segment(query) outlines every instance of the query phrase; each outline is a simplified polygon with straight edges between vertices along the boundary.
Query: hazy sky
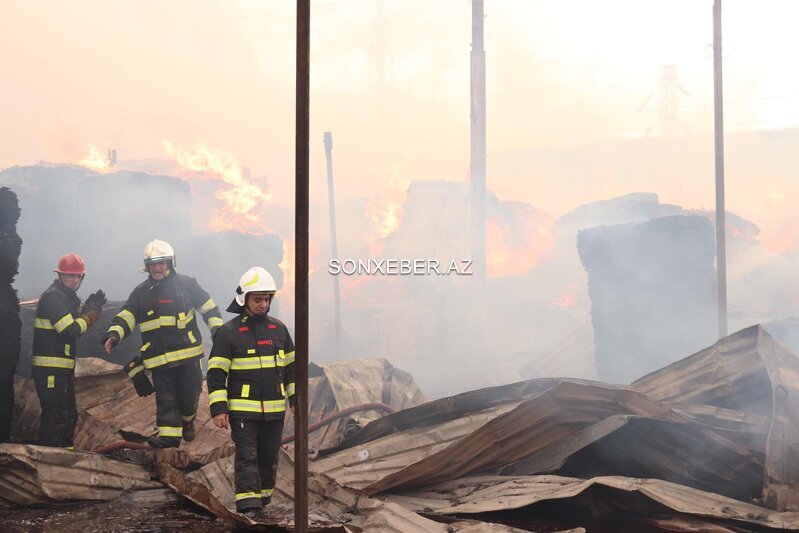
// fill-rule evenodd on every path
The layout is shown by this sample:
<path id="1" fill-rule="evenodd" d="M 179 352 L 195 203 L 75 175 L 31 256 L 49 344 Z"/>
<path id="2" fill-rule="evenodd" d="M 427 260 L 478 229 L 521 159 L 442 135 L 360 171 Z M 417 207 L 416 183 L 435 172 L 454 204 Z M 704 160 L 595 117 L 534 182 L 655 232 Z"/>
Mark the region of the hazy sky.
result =
<path id="1" fill-rule="evenodd" d="M 165 157 L 164 140 L 186 147 L 200 141 L 229 152 L 256 176 L 266 176 L 276 204 L 292 205 L 294 161 L 294 2 L 287 0 L 70 1 L 0 0 L 0 88 L 0 168 L 39 161 L 78 162 L 90 144 L 117 149 L 121 160 Z M 712 0 L 580 0 L 485 0 L 487 53 L 489 185 L 503 200 L 526 201 L 556 216 L 591 198 L 551 185 L 537 187 L 535 170 L 505 173 L 507 155 L 536 149 L 589 145 L 627 138 L 658 135 L 661 67 L 669 63 L 678 67 L 678 136 L 712 132 Z M 313 202 L 325 204 L 323 131 L 332 130 L 339 198 L 382 194 L 392 178 L 465 180 L 468 176 L 470 3 L 464 0 L 319 0 L 312 2 L 311 170 Z M 729 131 L 793 127 L 799 123 L 799 73 L 794 65 L 799 36 L 793 27 L 799 18 L 799 2 L 788 0 L 724 0 L 724 23 L 726 120 Z M 661 179 L 661 198 L 690 207 L 712 207 L 712 186 L 697 187 Z M 747 213 L 748 202 L 759 202 L 757 211 L 768 211 L 768 200 L 732 189 L 728 190 L 729 208 Z M 796 175 L 772 177 L 786 187 L 775 195 L 796 193 Z M 600 197 L 619 193 L 626 186 L 590 192 Z M 650 182 L 627 190 L 652 190 Z"/>

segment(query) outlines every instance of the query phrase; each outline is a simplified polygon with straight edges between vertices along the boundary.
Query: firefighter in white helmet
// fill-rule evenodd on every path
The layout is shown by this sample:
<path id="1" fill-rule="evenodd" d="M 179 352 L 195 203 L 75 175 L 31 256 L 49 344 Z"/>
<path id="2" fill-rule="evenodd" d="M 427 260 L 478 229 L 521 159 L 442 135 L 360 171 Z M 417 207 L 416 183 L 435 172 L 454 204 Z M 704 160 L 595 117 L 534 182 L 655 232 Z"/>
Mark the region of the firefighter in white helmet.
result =
<path id="1" fill-rule="evenodd" d="M 142 337 L 141 353 L 125 366 L 139 396 L 156 393 L 156 419 L 158 432 L 149 438 L 148 443 L 153 448 L 179 447 L 181 440 L 192 441 L 195 435 L 194 423 L 202 382 L 201 362 L 204 355 L 202 340 L 196 319 L 196 311 L 202 316 L 213 334 L 223 323 L 219 310 L 209 295 L 195 279 L 175 272 L 175 253 L 167 242 L 156 239 L 145 246 L 143 271 L 149 274 L 148 278 L 133 290 L 123 308 L 114 318 L 104 337 L 104 348 L 109 354 L 114 346 L 132 334 L 135 327 L 139 327 Z M 152 384 L 148 378 L 146 371 L 152 371 Z"/>
<path id="2" fill-rule="evenodd" d="M 231 429 L 236 451 L 235 460 L 235 498 L 237 511 L 256 517 L 262 508 L 270 502 L 277 475 L 278 453 L 281 442 L 285 412 L 288 405 L 294 411 L 296 404 L 294 374 L 295 347 L 288 330 L 282 322 L 268 315 L 272 299 L 277 290 L 273 277 L 263 267 L 251 267 L 240 279 L 235 298 L 226 310 L 237 313 L 236 317 L 224 324 L 216 334 L 210 355 L 207 376 L 211 414 L 216 427 Z"/>

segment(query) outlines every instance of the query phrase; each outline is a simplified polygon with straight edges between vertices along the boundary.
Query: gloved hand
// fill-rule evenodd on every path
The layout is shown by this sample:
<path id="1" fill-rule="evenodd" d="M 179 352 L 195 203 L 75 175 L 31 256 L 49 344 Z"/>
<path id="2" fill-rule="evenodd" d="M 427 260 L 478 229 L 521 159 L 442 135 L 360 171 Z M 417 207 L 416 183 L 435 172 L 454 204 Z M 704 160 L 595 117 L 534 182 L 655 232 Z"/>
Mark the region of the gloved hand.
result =
<path id="1" fill-rule="evenodd" d="M 87 323 L 87 327 L 91 327 L 99 318 L 101 311 L 99 308 L 89 308 L 82 313 L 81 318 Z"/>
<path id="2" fill-rule="evenodd" d="M 132 379 L 135 389 L 137 393 L 140 397 L 145 397 L 150 395 L 154 393 L 155 391 L 151 382 L 146 373 L 143 371 L 135 375 Z"/>
<path id="3" fill-rule="evenodd" d="M 92 309 L 101 310 L 107 301 L 104 291 L 99 290 L 89 296 L 85 302 L 82 309 L 82 314 Z"/>

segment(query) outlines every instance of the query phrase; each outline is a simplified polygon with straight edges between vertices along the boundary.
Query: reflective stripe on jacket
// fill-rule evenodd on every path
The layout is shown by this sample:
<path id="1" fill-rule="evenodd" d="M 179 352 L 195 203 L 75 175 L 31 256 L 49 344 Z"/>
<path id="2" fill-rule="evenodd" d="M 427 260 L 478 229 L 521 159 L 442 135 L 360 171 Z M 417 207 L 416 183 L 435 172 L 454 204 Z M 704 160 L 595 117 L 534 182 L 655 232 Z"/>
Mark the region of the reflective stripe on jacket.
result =
<path id="1" fill-rule="evenodd" d="M 56 279 L 53 284 L 42 294 L 38 302 L 34 322 L 32 357 L 33 376 L 74 373 L 77 338 L 88 330 L 87 323 L 79 316 L 80 300 L 74 291 Z"/>
<path id="2" fill-rule="evenodd" d="M 295 348 L 287 327 L 280 321 L 271 317 L 252 317 L 242 314 L 227 323 L 217 332 L 209 358 L 207 377 L 211 416 L 226 412 L 233 416 L 266 420 L 283 419 L 289 400 L 295 394 L 294 371 Z"/>
<path id="3" fill-rule="evenodd" d="M 162 280 L 156 281 L 149 278 L 135 288 L 122 309 L 114 318 L 106 333 L 105 338 L 114 337 L 118 341 L 124 340 L 138 326 L 142 335 L 141 353 L 126 368 L 130 374 L 138 373 L 140 368 L 153 369 L 178 365 L 202 357 L 204 353 L 202 339 L 196 319 L 198 314 L 203 318 L 213 334 L 222 324 L 221 314 L 215 303 L 194 278 L 170 271 L 169 275 Z"/>

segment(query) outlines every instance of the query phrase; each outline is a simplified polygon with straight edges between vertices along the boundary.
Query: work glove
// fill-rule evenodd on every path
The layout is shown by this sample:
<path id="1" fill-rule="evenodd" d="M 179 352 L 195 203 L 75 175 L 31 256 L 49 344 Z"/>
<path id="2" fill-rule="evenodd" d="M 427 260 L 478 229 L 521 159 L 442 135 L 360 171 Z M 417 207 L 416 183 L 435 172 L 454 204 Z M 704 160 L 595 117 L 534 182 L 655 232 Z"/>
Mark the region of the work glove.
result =
<path id="1" fill-rule="evenodd" d="M 140 397 L 144 397 L 148 396 L 154 392 L 154 389 L 146 373 L 143 368 L 140 368 L 138 372 L 131 378 L 133 382 L 135 390 Z M 141 365 L 139 358 L 135 358 L 124 367 L 126 373 L 130 373 L 134 368 Z"/>
<path id="2" fill-rule="evenodd" d="M 87 323 L 87 327 L 91 327 L 99 318 L 101 311 L 99 308 L 89 308 L 82 313 L 81 318 Z"/>
<path id="3" fill-rule="evenodd" d="M 82 314 L 92 309 L 96 309 L 100 311 L 107 301 L 104 291 L 99 290 L 89 296 L 85 302 L 82 309 Z"/>
<path id="4" fill-rule="evenodd" d="M 154 388 L 150 380 L 145 372 L 140 372 L 134 376 L 132 380 L 134 385 L 135 390 L 140 397 L 145 397 L 150 395 L 155 392 Z"/>

